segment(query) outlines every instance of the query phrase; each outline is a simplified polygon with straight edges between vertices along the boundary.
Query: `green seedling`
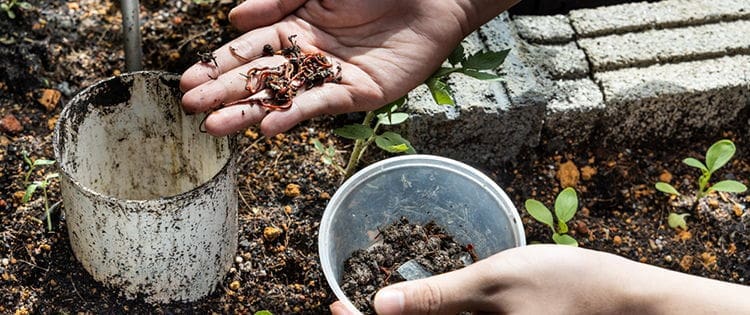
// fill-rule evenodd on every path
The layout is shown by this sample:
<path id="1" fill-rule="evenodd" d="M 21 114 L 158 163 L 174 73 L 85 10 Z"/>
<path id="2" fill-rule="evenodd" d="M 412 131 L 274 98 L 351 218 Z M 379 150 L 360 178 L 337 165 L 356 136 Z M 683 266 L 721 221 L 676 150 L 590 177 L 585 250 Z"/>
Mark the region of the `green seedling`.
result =
<path id="1" fill-rule="evenodd" d="M 56 162 L 53 160 L 41 159 L 37 159 L 33 161 L 28 157 L 28 152 L 24 151 L 23 150 L 22 154 L 24 162 L 28 165 L 28 170 L 25 175 L 24 180 L 24 185 L 28 184 L 30 176 L 37 167 L 42 166 L 48 166 L 53 164 Z"/>
<path id="2" fill-rule="evenodd" d="M 573 188 L 569 187 L 559 193 L 555 201 L 554 208 L 555 212 L 553 218 L 553 213 L 542 203 L 533 199 L 526 200 L 525 207 L 529 214 L 537 221 L 550 227 L 552 231 L 552 238 L 555 243 L 565 245 L 578 246 L 578 242 L 571 236 L 567 234 L 569 230 L 567 224 L 574 216 L 578 208 L 578 200 L 576 192 Z M 556 225 L 554 217 L 558 218 Z"/>
<path id="3" fill-rule="evenodd" d="M 32 197 L 37 189 L 41 187 L 43 194 L 43 198 L 48 231 L 52 231 L 51 212 L 52 210 L 49 205 L 49 201 L 48 197 L 47 188 L 51 183 L 52 179 L 59 177 L 59 173 L 53 173 L 45 176 L 43 180 L 39 181 L 35 181 L 31 183 L 27 186 L 26 191 L 22 199 L 22 202 L 25 203 L 29 202 Z"/>
<path id="4" fill-rule="evenodd" d="M 266 310 L 259 310 L 261 311 L 257 311 L 253 314 L 256 315 L 272 315 L 274 314 L 270 311 Z"/>
<path id="5" fill-rule="evenodd" d="M 10 19 L 15 19 L 16 15 L 14 11 L 16 7 L 26 10 L 32 9 L 32 5 L 30 3 L 23 1 L 12 0 L 8 1 L 0 1 L 0 10 L 3 10 Z"/>
<path id="6" fill-rule="evenodd" d="M 481 51 L 470 55 L 466 55 L 463 45 L 459 44 L 453 51 L 447 60 L 451 67 L 442 67 L 435 72 L 425 83 L 429 89 L 436 103 L 442 105 L 455 105 L 451 91 L 445 81 L 450 73 L 459 73 L 481 80 L 494 81 L 503 78 L 495 74 L 484 71 L 489 70 L 493 70 L 501 66 L 511 49 L 499 51 Z"/>
<path id="7" fill-rule="evenodd" d="M 335 147 L 332 145 L 326 146 L 321 143 L 317 138 L 312 140 L 315 150 L 321 154 L 321 158 L 324 164 L 332 166 L 339 172 L 342 174 L 345 174 L 345 170 L 343 168 L 340 164 L 336 162 L 335 156 L 336 152 Z"/>
<path id="8" fill-rule="evenodd" d="M 731 140 L 724 139 L 718 141 L 711 146 L 706 153 L 705 158 L 705 163 L 693 158 L 685 158 L 682 162 L 687 165 L 701 170 L 701 175 L 698 179 L 693 206 L 693 211 L 698 205 L 699 200 L 714 191 L 721 192 L 729 192 L 738 193 L 745 192 L 748 188 L 743 184 L 734 180 L 723 180 L 710 185 L 710 180 L 713 174 L 720 168 L 727 164 L 735 154 L 736 148 L 734 144 Z M 670 213 L 668 220 L 669 226 L 673 228 L 679 227 L 686 229 L 685 217 L 687 214 Z M 677 189 L 671 185 L 665 182 L 657 182 L 654 187 L 659 191 L 672 195 L 679 196 L 681 195 Z"/>
<path id="9" fill-rule="evenodd" d="M 344 178 L 350 177 L 354 172 L 366 150 L 373 142 L 381 149 L 391 153 L 401 153 L 412 154 L 417 153 L 409 142 L 396 132 L 388 131 L 378 134 L 379 128 L 385 125 L 393 126 L 401 124 L 409 118 L 409 114 L 396 111 L 406 102 L 406 96 L 383 107 L 374 111 L 367 112 L 366 116 L 361 124 L 346 125 L 333 131 L 336 135 L 349 139 L 355 140 L 355 144 L 344 172 Z"/>
<path id="10" fill-rule="evenodd" d="M 334 134 L 349 139 L 356 140 L 344 173 L 344 180 L 353 174 L 366 150 L 373 142 L 381 149 L 390 153 L 399 153 L 412 154 L 417 152 L 410 143 L 397 132 L 388 131 L 378 134 L 378 129 L 382 126 L 393 126 L 402 124 L 411 117 L 408 113 L 400 111 L 408 100 L 407 95 L 376 110 L 367 112 L 362 123 L 343 126 L 334 130 Z M 438 70 L 424 82 L 427 86 L 435 102 L 440 105 L 455 105 L 452 94 L 446 81 L 447 77 L 452 73 L 460 73 L 481 80 L 500 80 L 500 76 L 484 71 L 497 69 L 504 61 L 510 50 L 505 50 L 497 52 L 491 51 L 483 51 L 466 56 L 463 45 L 459 44 L 447 60 L 451 67 L 442 67 Z"/>

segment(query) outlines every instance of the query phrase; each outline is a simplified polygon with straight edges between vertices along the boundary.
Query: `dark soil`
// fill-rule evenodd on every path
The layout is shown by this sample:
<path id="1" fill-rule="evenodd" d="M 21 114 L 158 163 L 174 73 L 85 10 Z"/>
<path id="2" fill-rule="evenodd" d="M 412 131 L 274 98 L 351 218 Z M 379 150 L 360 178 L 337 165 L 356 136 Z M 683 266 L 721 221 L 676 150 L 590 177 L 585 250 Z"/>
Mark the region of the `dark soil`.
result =
<path id="1" fill-rule="evenodd" d="M 402 275 L 398 270 L 405 263 L 412 261 L 420 266 L 430 274 L 439 274 L 459 269 L 472 262 L 472 255 L 466 247 L 459 244 L 439 226 L 432 221 L 423 226 L 410 223 L 405 217 L 400 220 L 390 224 L 380 229 L 370 248 L 357 250 L 344 262 L 344 273 L 342 277 L 342 289 L 357 308 L 365 314 L 375 314 L 372 304 L 372 300 L 377 290 L 394 283 L 405 281 L 405 276 L 412 280 L 416 279 L 415 275 Z"/>
<path id="2" fill-rule="evenodd" d="M 104 78 L 125 71 L 118 1 L 39 1 L 30 1 L 32 9 L 15 9 L 17 18 L 9 19 L 0 11 L 0 139 L 0 314 L 64 313 L 122 314 L 251 313 L 265 308 L 277 314 L 324 314 L 334 298 L 319 267 L 316 242 L 319 222 L 327 202 L 342 180 L 335 169 L 324 164 L 310 142 L 313 138 L 337 147 L 339 162 L 345 160 L 352 144 L 328 133 L 342 122 L 330 117 L 308 121 L 285 134 L 272 138 L 261 137 L 252 127 L 240 139 L 242 150 L 239 170 L 240 220 L 239 247 L 233 267 L 212 295 L 195 302 L 153 306 L 139 299 L 127 300 L 116 291 L 93 280 L 71 253 L 63 208 L 53 212 L 53 232 L 47 232 L 42 199 L 40 193 L 27 204 L 20 202 L 25 190 L 23 176 L 28 169 L 20 153 L 26 150 L 33 159 L 52 158 L 51 133 L 61 108 L 78 90 Z M 714 180 L 733 178 L 750 184 L 750 140 L 746 116 L 724 134 L 704 133 L 701 137 L 678 143 L 640 144 L 636 146 L 602 147 L 596 143 L 554 152 L 546 143 L 519 156 L 524 157 L 496 169 L 476 165 L 508 192 L 521 214 L 529 243 L 551 241 L 548 228 L 532 220 L 522 207 L 527 198 L 536 198 L 550 207 L 561 188 L 561 178 L 578 190 L 581 208 L 571 223 L 572 233 L 582 247 L 611 252 L 638 261 L 696 275 L 743 284 L 750 284 L 749 197 L 745 194 L 713 194 L 703 200 L 697 211 L 691 212 L 691 204 L 657 193 L 652 185 L 659 180 L 669 181 L 685 194 L 694 189 L 698 172 L 680 162 L 685 157 L 702 158 L 707 148 L 718 139 L 729 138 L 736 142 L 738 152 L 733 161 L 715 174 Z M 180 73 L 199 59 L 198 52 L 213 49 L 237 35 L 228 25 L 226 16 L 235 1 L 149 1 L 142 1 L 143 39 L 145 68 Z M 689 212 L 687 231 L 671 229 L 666 222 L 668 212 Z M 50 205 L 60 201 L 58 181 L 53 181 L 48 194 Z M 55 168 L 38 168 L 31 177 L 35 181 Z M 384 157 L 371 150 L 362 167 Z M 43 96 L 51 91 L 62 96 L 56 103 Z"/>

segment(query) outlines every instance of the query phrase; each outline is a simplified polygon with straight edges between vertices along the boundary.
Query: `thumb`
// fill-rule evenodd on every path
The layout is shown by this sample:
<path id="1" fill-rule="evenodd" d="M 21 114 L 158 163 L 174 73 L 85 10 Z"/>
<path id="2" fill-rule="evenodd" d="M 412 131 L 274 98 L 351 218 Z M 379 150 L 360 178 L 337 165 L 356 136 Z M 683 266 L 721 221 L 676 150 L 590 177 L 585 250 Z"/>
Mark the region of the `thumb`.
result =
<path id="1" fill-rule="evenodd" d="M 235 27 L 241 31 L 246 31 L 260 27 L 273 24 L 281 20 L 301 6 L 306 0 L 257 0 L 253 1 L 245 1 L 238 5 L 229 12 L 229 20 Z"/>
<path id="2" fill-rule="evenodd" d="M 481 289 L 488 280 L 481 272 L 471 272 L 473 266 L 447 273 L 423 279 L 398 283 L 382 289 L 374 296 L 374 307 L 378 315 L 423 314 L 454 314 L 464 311 L 479 310 L 484 294 Z"/>

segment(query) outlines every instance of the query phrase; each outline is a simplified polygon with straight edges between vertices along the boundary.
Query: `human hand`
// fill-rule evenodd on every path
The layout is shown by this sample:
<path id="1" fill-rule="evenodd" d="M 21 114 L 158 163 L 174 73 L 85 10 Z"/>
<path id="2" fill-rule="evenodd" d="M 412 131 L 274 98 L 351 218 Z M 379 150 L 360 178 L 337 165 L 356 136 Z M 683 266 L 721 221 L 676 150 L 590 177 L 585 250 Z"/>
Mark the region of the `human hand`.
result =
<path id="1" fill-rule="evenodd" d="M 408 314 L 454 314 L 464 311 L 486 314 L 729 314 L 738 314 L 750 311 L 750 303 L 743 298 L 749 293 L 750 288 L 680 273 L 636 262 L 611 254 L 569 246 L 551 245 L 534 245 L 509 249 L 459 270 L 419 280 L 398 283 L 380 290 L 374 298 L 374 307 L 379 315 Z M 331 305 L 333 315 L 358 314 L 339 301 Z"/>
<path id="2" fill-rule="evenodd" d="M 260 123 L 261 131 L 267 135 L 274 135 L 289 129 L 301 121 L 321 115 L 373 110 L 404 95 L 428 78 L 447 57 L 461 39 L 517 1 L 469 0 L 443 1 L 417 0 L 288 0 L 255 0 L 243 2 L 230 12 L 229 17 L 233 25 L 246 33 L 214 52 L 218 67 L 214 68 L 213 62 L 200 62 L 185 71 L 181 79 L 181 90 L 186 91 L 182 100 L 184 110 L 192 113 L 205 112 L 220 108 L 209 115 L 205 122 L 205 129 L 213 135 L 222 136 L 241 130 L 253 124 Z M 296 41 L 304 53 L 321 52 L 341 65 L 341 83 L 327 83 L 298 94 L 289 109 L 269 112 L 260 106 L 238 105 L 221 108 L 222 104 L 248 97 L 250 92 L 245 89 L 246 80 L 242 75 L 252 68 L 280 63 L 277 57 L 260 57 L 264 44 L 269 44 L 276 49 L 289 46 L 287 38 L 297 34 Z"/>

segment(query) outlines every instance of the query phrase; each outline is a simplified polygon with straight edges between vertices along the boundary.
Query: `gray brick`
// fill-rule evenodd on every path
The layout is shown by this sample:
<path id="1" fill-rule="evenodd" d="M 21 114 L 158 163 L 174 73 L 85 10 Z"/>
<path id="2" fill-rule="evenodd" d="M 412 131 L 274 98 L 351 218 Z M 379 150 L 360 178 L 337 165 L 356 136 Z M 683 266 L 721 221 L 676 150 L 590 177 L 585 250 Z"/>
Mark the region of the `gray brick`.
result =
<path id="1" fill-rule="evenodd" d="M 569 13 L 571 24 L 578 34 L 586 37 L 643 30 L 651 28 L 661 28 L 694 25 L 723 21 L 735 20 L 750 17 L 750 1 L 744 0 L 666 0 L 659 2 L 651 3 L 643 2 L 633 3 L 589 9 L 574 10 Z"/>
<path id="2" fill-rule="evenodd" d="M 742 55 L 731 57 L 664 65 L 656 65 L 645 68 L 631 68 L 595 74 L 595 78 L 603 88 L 607 107 L 605 117 L 607 125 L 604 131 L 613 142 L 620 142 L 626 140 L 645 140 L 653 138 L 672 139 L 685 139 L 702 130 L 716 131 L 728 125 L 737 118 L 738 112 L 750 102 L 750 56 Z"/>
<path id="3" fill-rule="evenodd" d="M 581 39 L 577 42 L 589 57 L 595 71 L 615 69 L 634 66 L 645 66 L 660 63 L 677 62 L 724 56 L 728 54 L 745 53 L 750 53 L 750 36 L 746 36 L 750 29 L 750 21 L 738 21 L 672 29 L 652 30 L 642 32 Z"/>
<path id="4" fill-rule="evenodd" d="M 543 44 L 548 44 L 565 43 L 573 40 L 575 33 L 569 22 L 568 17 L 564 15 L 553 15 L 551 16 L 514 16 L 513 21 L 520 37 L 529 42 Z"/>
<path id="5" fill-rule="evenodd" d="M 554 96 L 547 105 L 544 127 L 544 134 L 552 141 L 564 142 L 569 145 L 576 145 L 588 140 L 605 109 L 603 95 L 598 85 L 588 78 L 574 80 L 564 80 L 556 81 L 553 88 Z"/>
<path id="6" fill-rule="evenodd" d="M 589 73 L 589 64 L 583 51 L 573 42 L 562 45 L 538 45 L 528 44 L 530 62 L 538 65 L 549 74 L 552 79 L 574 79 L 587 77 Z"/>

